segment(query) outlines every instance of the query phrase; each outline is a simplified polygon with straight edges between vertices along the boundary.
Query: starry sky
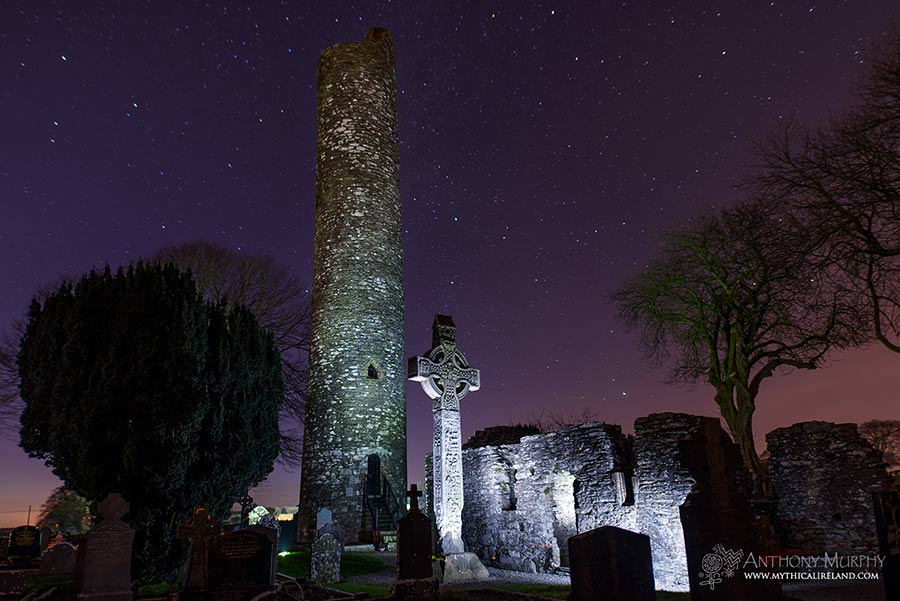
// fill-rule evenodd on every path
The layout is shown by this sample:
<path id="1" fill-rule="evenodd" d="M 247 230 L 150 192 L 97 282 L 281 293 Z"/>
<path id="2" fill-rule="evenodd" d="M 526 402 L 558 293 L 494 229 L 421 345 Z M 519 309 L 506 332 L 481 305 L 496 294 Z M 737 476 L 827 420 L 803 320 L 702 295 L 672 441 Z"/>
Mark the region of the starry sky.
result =
<path id="1" fill-rule="evenodd" d="M 266 2 L 252 3 L 148 2 L 47 2 L 31 0 L 0 2 L 0 328 L 22 314 L 38 286 L 98 266 L 129 262 L 170 244 L 200 239 L 247 252 L 268 252 L 311 281 L 315 182 L 316 62 L 322 48 L 361 39 L 374 25 L 390 29 L 396 47 L 404 231 L 407 354 L 420 354 L 429 348 L 434 313 L 451 313 L 457 322 L 460 348 L 482 373 L 482 389 L 463 400 L 463 438 L 486 426 L 521 422 L 544 409 L 559 413 L 589 411 L 629 431 L 635 418 L 657 410 L 716 414 L 710 390 L 668 387 L 664 372 L 649 368 L 636 350 L 635 336 L 618 325 L 608 294 L 654 252 L 656 233 L 692 215 L 734 201 L 733 186 L 748 168 L 754 143 L 788 114 L 809 122 L 821 121 L 848 102 L 867 49 L 884 37 L 900 11 L 894 0 L 734 2 Z M 756 422 L 759 443 L 770 429 L 805 420 L 857 421 L 899 417 L 900 377 L 896 355 L 874 348 L 835 355 L 828 369 L 773 378 L 762 388 Z M 28 459 L 12 440 L 0 440 L 0 526 L 24 523 L 26 507 L 39 505 L 58 482 L 39 461 Z M 420 480 L 431 435 L 430 402 L 416 383 L 408 386 L 410 479 Z M 296 504 L 298 471 L 278 467 L 253 495 L 264 504 Z"/>

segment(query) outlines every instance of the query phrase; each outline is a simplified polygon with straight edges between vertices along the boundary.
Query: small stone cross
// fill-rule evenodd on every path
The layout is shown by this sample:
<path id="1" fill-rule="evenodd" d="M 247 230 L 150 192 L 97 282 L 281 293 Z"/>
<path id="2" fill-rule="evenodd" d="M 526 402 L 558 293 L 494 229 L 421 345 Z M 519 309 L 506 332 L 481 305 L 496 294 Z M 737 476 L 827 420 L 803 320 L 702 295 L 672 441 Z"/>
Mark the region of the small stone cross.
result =
<path id="1" fill-rule="evenodd" d="M 409 490 L 406 495 L 410 500 L 410 511 L 414 509 L 419 510 L 418 498 L 423 496 L 423 492 L 419 491 L 416 484 L 412 484 Z"/>
<path id="2" fill-rule="evenodd" d="M 220 529 L 218 525 L 209 514 L 207 508 L 203 507 L 196 507 L 191 517 L 179 525 L 177 533 L 179 538 L 189 538 L 198 542 L 202 539 L 214 538 L 219 535 Z"/>

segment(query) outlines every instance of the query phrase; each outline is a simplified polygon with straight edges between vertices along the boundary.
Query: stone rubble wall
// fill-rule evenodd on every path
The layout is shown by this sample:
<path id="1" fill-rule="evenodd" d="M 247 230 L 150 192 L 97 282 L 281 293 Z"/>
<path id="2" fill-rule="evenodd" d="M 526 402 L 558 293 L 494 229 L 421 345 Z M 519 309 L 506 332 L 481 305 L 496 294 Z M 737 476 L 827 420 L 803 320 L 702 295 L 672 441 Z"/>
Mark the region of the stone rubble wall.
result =
<path id="1" fill-rule="evenodd" d="M 715 419 L 679 413 L 658 413 L 636 420 L 632 448 L 618 426 L 594 423 L 565 427 L 556 432 L 522 437 L 518 443 L 463 449 L 464 483 L 463 536 L 466 549 L 475 552 L 488 565 L 529 572 L 549 572 L 568 565 L 566 539 L 572 535 L 609 525 L 646 534 L 650 539 L 656 589 L 689 591 L 687 560 L 680 508 L 697 483 L 687 468 L 681 445 L 692 431 L 722 431 L 710 425 Z M 775 430 L 767 438 L 771 455 L 768 465 L 776 495 L 782 547 L 820 553 L 841 548 L 858 552 L 874 548 L 875 537 L 871 490 L 885 487 L 889 481 L 880 457 L 858 433 L 855 425 L 814 422 Z M 750 500 L 751 483 L 748 474 L 736 473 L 729 483 Z M 426 461 L 426 499 L 431 489 L 430 455 Z M 626 479 L 632 479 L 633 499 L 627 499 Z"/>
<path id="2" fill-rule="evenodd" d="M 769 455 L 767 464 L 777 503 L 776 531 L 782 548 L 816 554 L 827 552 L 859 553 L 877 548 L 872 492 L 889 487 L 889 479 L 880 454 L 859 434 L 856 424 L 840 424 L 812 421 L 774 430 L 766 436 Z"/>

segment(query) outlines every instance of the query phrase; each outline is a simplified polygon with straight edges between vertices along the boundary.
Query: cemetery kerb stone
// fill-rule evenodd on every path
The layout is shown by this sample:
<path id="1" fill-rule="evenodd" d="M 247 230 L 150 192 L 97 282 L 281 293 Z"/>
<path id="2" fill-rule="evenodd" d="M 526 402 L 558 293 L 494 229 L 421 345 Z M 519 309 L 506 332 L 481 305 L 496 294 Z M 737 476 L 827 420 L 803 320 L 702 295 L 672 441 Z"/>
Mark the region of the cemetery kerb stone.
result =
<path id="1" fill-rule="evenodd" d="M 568 538 L 571 581 L 571 600 L 576 601 L 655 601 L 656 596 L 649 536 L 611 526 L 605 526 Z"/>
<path id="2" fill-rule="evenodd" d="M 208 548 L 208 588 L 204 597 L 212 601 L 248 601 L 261 593 L 274 590 L 277 552 L 277 534 L 275 530 L 257 526 L 252 526 L 239 530 L 228 532 L 212 541 Z"/>
<path id="3" fill-rule="evenodd" d="M 131 568 L 132 546 L 134 533 L 130 526 L 120 518 L 128 512 L 129 506 L 119 493 L 110 493 L 97 507 L 100 517 L 99 523 L 89 530 L 84 541 L 84 550 L 81 554 L 80 592 L 77 597 L 77 601 L 131 601 L 132 597 L 130 572 Z"/>
<path id="4" fill-rule="evenodd" d="M 880 554 L 884 556 L 884 563 L 882 569 L 882 578 L 885 591 L 885 599 L 900 599 L 900 492 L 893 491 L 874 492 L 873 496 Z"/>
<path id="5" fill-rule="evenodd" d="M 39 571 L 40 574 L 55 575 L 70 574 L 74 574 L 77 555 L 77 550 L 71 543 L 65 542 L 61 542 L 48 549 L 43 555 L 41 559 Z"/>

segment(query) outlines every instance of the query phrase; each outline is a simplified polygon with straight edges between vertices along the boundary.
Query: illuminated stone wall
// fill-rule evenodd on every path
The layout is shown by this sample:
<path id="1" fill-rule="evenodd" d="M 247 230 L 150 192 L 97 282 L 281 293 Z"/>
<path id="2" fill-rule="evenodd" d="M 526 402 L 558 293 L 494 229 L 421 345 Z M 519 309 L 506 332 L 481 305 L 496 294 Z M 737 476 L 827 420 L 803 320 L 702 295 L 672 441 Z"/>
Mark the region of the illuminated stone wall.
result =
<path id="1" fill-rule="evenodd" d="M 578 426 L 566 427 L 552 433 L 522 437 L 518 444 L 482 447 L 463 451 L 464 482 L 463 537 L 468 550 L 475 552 L 488 564 L 527 572 L 546 571 L 568 563 L 567 538 L 579 532 L 605 523 L 633 529 L 634 515 L 633 508 L 623 506 L 616 487 L 616 470 L 625 462 L 626 441 L 619 426 L 590 423 Z"/>
<path id="2" fill-rule="evenodd" d="M 837 552 L 863 552 L 877 547 L 877 543 L 871 491 L 888 487 L 889 481 L 881 456 L 859 433 L 855 424 L 837 424 L 826 422 L 804 422 L 770 432 L 766 437 L 769 454 L 767 464 L 777 502 L 777 518 L 776 529 L 782 547 L 810 553 Z"/>
<path id="3" fill-rule="evenodd" d="M 678 508 L 695 483 L 678 459 L 678 441 L 703 418 L 686 414 L 654 414 L 636 421 L 634 442 L 615 425 L 593 423 L 564 427 L 556 432 L 522 437 L 519 443 L 463 449 L 465 507 L 463 511 L 463 536 L 467 549 L 477 553 L 487 565 L 530 572 L 549 571 L 568 564 L 567 538 L 607 524 L 650 535 L 657 588 L 682 591 L 688 590 L 687 566 Z M 426 458 L 426 490 L 430 490 L 430 472 Z"/>
<path id="4" fill-rule="evenodd" d="M 398 140 L 393 46 L 389 33 L 375 29 L 362 42 L 334 46 L 321 53 L 318 70 L 317 182 L 308 396 L 299 505 L 300 539 L 306 541 L 314 530 L 316 511 L 329 506 L 336 524 L 354 538 L 361 525 L 363 484 L 369 454 L 379 454 L 383 469 L 397 498 L 402 504 L 406 487 L 406 359 L 404 345 L 404 308 Z"/>

